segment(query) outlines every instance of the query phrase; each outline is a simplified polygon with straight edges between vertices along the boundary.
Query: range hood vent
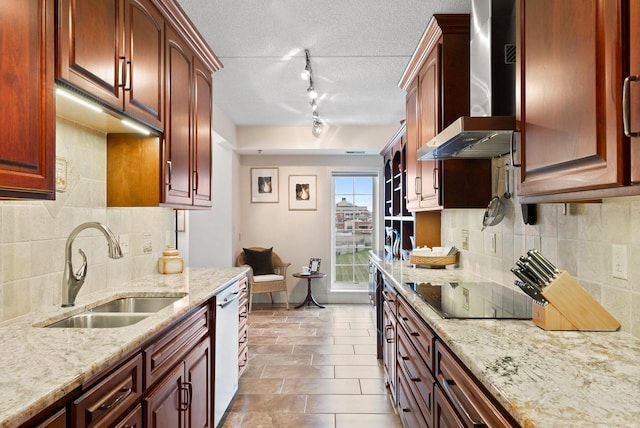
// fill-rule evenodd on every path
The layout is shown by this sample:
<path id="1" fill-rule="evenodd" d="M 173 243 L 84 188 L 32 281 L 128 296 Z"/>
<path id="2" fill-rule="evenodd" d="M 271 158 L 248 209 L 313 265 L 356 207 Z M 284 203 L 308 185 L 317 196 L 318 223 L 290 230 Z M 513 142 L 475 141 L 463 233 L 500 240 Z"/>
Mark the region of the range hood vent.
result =
<path id="1" fill-rule="evenodd" d="M 509 153 L 511 149 L 511 141 L 515 126 L 515 116 L 498 116 L 470 117 L 466 116 L 459 118 L 419 149 L 417 154 L 419 160 L 440 160 L 462 158 L 480 159 L 497 157 Z"/>
<path id="2" fill-rule="evenodd" d="M 418 150 L 418 160 L 442 160 L 460 158 L 470 158 L 479 159 L 497 157 L 509 153 L 511 149 L 511 142 L 515 127 L 515 0 L 472 0 L 470 39 L 470 116 L 461 117 L 456 120 Z"/>

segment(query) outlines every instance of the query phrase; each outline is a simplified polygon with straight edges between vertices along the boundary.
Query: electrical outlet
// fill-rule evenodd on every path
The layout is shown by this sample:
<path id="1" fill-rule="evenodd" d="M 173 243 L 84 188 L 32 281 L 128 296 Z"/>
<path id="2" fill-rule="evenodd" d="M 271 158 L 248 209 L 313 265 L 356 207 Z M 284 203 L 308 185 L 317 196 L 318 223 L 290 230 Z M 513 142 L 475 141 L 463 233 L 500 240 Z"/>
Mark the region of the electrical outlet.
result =
<path id="1" fill-rule="evenodd" d="M 144 233 L 143 236 L 143 242 L 142 253 L 144 254 L 148 254 L 153 252 L 152 239 L 152 234 L 150 233 Z"/>
<path id="2" fill-rule="evenodd" d="M 490 250 L 492 253 L 496 253 L 496 235 L 495 233 L 491 233 L 490 236 Z"/>
<path id="3" fill-rule="evenodd" d="M 118 235 L 118 241 L 123 255 L 124 255 L 128 254 L 130 250 L 130 246 L 129 235 L 127 234 L 122 234 Z"/>
<path id="4" fill-rule="evenodd" d="M 469 231 L 465 229 L 463 229 L 462 232 L 462 249 L 465 250 L 469 250 Z"/>
<path id="5" fill-rule="evenodd" d="M 627 249 L 626 245 L 622 245 L 612 244 L 612 271 L 613 277 L 621 279 L 627 279 Z"/>

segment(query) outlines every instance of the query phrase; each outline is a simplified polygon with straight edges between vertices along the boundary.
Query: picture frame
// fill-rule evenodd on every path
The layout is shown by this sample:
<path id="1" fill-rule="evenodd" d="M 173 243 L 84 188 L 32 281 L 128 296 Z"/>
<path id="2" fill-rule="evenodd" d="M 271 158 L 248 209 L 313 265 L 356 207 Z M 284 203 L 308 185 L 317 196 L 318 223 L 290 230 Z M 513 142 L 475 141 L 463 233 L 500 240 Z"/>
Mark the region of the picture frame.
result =
<path id="1" fill-rule="evenodd" d="M 251 203 L 279 203 L 279 172 L 278 168 L 251 168 Z"/>
<path id="2" fill-rule="evenodd" d="M 317 175 L 289 175 L 289 210 L 308 210 L 312 211 L 317 209 Z"/>
<path id="3" fill-rule="evenodd" d="M 311 258 L 309 264 L 309 269 L 311 274 L 313 274 L 319 272 L 321 261 L 321 259 L 319 258 Z"/>

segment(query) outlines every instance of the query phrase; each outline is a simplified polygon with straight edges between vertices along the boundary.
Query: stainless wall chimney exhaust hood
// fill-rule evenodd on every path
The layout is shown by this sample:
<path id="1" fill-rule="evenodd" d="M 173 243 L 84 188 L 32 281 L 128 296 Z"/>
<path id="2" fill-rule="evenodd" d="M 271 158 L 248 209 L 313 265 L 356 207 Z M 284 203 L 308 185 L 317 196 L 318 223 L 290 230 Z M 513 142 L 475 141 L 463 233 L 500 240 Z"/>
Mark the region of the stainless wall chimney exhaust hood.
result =
<path id="1" fill-rule="evenodd" d="M 510 152 L 515 123 L 515 0 L 472 0 L 470 58 L 470 116 L 461 117 L 452 123 L 418 150 L 418 160 L 442 160 L 460 158 L 480 159 L 501 156 Z"/>

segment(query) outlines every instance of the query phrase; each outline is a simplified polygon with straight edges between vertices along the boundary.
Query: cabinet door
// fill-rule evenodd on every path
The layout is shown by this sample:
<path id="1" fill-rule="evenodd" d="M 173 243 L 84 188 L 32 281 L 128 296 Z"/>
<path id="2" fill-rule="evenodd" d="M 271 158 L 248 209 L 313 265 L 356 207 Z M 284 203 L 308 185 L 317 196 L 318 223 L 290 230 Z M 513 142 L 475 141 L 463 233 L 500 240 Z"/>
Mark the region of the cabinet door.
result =
<path id="1" fill-rule="evenodd" d="M 394 401 L 396 396 L 396 382 L 397 378 L 396 367 L 396 317 L 390 308 L 390 304 L 387 300 L 383 300 L 383 315 L 384 331 L 383 335 L 384 339 L 383 350 L 383 363 L 387 377 L 387 381 Z"/>
<path id="2" fill-rule="evenodd" d="M 640 80 L 640 2 L 636 1 L 629 1 L 629 32 L 629 44 L 628 48 L 629 54 L 629 76 L 635 76 Z M 638 133 L 640 130 L 640 81 L 632 82 L 629 88 L 630 112 L 629 131 Z M 631 137 L 630 141 L 631 145 L 631 182 L 635 184 L 640 183 L 640 135 Z"/>
<path id="3" fill-rule="evenodd" d="M 521 21 L 519 38 L 520 64 L 520 99 L 519 114 L 522 154 L 521 195 L 548 194 L 620 186 L 625 184 L 626 177 L 622 131 L 622 104 L 621 17 L 624 13 L 621 0 L 604 1 L 594 0 L 520 0 L 519 16 Z"/>
<path id="4" fill-rule="evenodd" d="M 212 387 L 213 377 L 211 367 L 211 349 L 209 339 L 205 339 L 185 358 L 186 380 L 190 390 L 190 399 L 187 414 L 187 426 L 192 427 L 211 427 L 212 413 Z"/>
<path id="5" fill-rule="evenodd" d="M 212 72 L 205 67 L 200 61 L 195 60 L 194 75 L 195 93 L 194 120 L 194 132 L 193 136 L 194 144 L 194 182 L 193 205 L 208 207 L 212 206 L 212 130 Z"/>
<path id="6" fill-rule="evenodd" d="M 184 363 L 179 363 L 173 370 L 168 373 L 164 379 L 144 400 L 146 426 L 153 428 L 182 428 L 186 426 L 183 408 L 181 409 L 185 392 L 184 381 Z"/>
<path id="7" fill-rule="evenodd" d="M 421 162 L 417 160 L 417 151 L 419 147 L 419 128 L 420 108 L 418 94 L 419 79 L 415 78 L 407 90 L 406 101 L 406 153 L 407 157 L 406 166 L 407 170 L 406 197 L 406 206 L 407 210 L 417 210 L 420 206 L 420 199 L 422 183 L 422 175 Z"/>
<path id="8" fill-rule="evenodd" d="M 162 17 L 153 5 L 139 0 L 126 0 L 125 7 L 125 52 L 127 72 L 126 71 L 127 80 L 124 86 L 124 110 L 139 119 L 157 128 L 162 129 L 162 120 L 163 114 L 162 107 L 164 76 L 164 22 Z"/>
<path id="9" fill-rule="evenodd" d="M 436 135 L 441 130 L 440 67 L 441 44 L 439 42 L 432 50 L 418 74 L 419 86 L 420 120 L 419 143 L 418 148 L 422 147 Z M 439 162 L 431 160 L 420 162 L 422 181 L 420 203 L 420 208 L 436 208 L 440 205 L 438 199 L 439 185 Z"/>
<path id="10" fill-rule="evenodd" d="M 125 59 L 123 55 L 123 0 L 59 0 L 59 16 L 57 70 L 57 78 L 68 82 L 118 109 L 122 109 L 121 87 L 125 70 Z"/>
<path id="11" fill-rule="evenodd" d="M 55 199 L 55 111 L 53 82 L 54 50 L 54 0 L 2 0 L 0 4 L 0 49 L 2 56 L 0 63 L 0 102 L 0 123 L 4 124 L 0 140 L 0 197 Z"/>
<path id="12" fill-rule="evenodd" d="M 192 142 L 191 125 L 192 97 L 193 55 L 182 38 L 171 28 L 167 26 L 166 33 L 167 40 L 166 47 L 166 65 L 167 81 L 165 105 L 166 110 L 164 164 L 165 189 L 164 202 L 171 204 L 177 204 L 192 205 Z"/>

